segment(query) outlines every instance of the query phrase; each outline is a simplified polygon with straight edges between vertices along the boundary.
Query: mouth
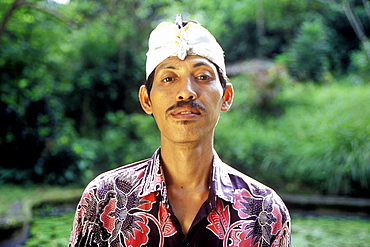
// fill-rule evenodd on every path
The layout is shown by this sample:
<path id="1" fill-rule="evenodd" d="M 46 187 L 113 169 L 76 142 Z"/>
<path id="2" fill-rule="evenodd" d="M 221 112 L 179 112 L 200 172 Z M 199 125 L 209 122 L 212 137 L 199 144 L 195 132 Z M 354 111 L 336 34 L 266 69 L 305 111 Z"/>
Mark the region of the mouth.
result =
<path id="1" fill-rule="evenodd" d="M 185 120 L 189 120 L 197 118 L 201 116 L 201 114 L 198 110 L 192 109 L 194 110 L 182 109 L 175 109 L 170 115 L 176 119 Z"/>
<path id="2" fill-rule="evenodd" d="M 185 105 L 176 107 L 171 111 L 170 110 L 170 115 L 174 118 L 180 120 L 193 120 L 201 116 L 202 115 L 201 110 L 197 107 L 190 105 Z"/>
<path id="3" fill-rule="evenodd" d="M 205 107 L 197 102 L 191 101 L 179 101 L 174 105 L 167 110 L 168 114 L 176 119 L 183 120 L 192 120 L 202 116 L 203 112 L 205 112 Z"/>

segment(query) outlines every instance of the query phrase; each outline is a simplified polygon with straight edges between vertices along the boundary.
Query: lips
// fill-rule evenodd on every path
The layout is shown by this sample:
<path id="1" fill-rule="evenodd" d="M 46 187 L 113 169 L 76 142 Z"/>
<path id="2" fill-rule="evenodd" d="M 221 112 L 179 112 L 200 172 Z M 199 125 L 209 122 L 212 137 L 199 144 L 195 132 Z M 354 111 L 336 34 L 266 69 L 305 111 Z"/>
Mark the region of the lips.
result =
<path id="1" fill-rule="evenodd" d="M 194 101 L 178 101 L 178 102 L 167 109 L 166 114 L 167 115 L 180 120 L 192 120 L 201 116 L 206 112 L 206 110 L 204 106 L 198 102 Z"/>
<path id="2" fill-rule="evenodd" d="M 202 114 L 201 113 L 197 108 L 193 107 L 176 107 L 170 114 L 170 115 L 177 119 L 193 119 L 198 117 Z"/>
<path id="3" fill-rule="evenodd" d="M 171 115 L 182 115 L 191 114 L 195 114 L 199 115 L 200 113 L 201 112 L 197 109 L 193 107 L 177 107 L 179 108 L 175 108 L 171 113 Z"/>

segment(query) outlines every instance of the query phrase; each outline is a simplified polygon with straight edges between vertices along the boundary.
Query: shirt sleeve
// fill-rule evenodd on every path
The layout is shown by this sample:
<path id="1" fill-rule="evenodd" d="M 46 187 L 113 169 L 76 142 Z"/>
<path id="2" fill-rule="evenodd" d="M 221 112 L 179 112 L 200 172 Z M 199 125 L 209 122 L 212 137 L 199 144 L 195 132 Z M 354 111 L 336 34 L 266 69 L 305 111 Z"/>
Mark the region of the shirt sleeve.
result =
<path id="1" fill-rule="evenodd" d="M 77 206 L 72 229 L 69 242 L 69 247 L 76 246 L 93 246 L 91 241 L 87 239 L 92 236 L 91 234 L 94 230 L 95 223 L 98 216 L 97 213 L 97 205 L 98 203 L 94 195 L 94 191 L 91 187 L 90 189 L 87 188 L 83 193 L 81 198 Z"/>
<path id="2" fill-rule="evenodd" d="M 275 216 L 277 220 L 277 224 L 274 225 L 277 229 L 274 230 L 274 232 L 277 232 L 275 240 L 272 242 L 271 246 L 274 247 L 290 247 L 291 239 L 291 221 L 289 213 L 287 208 L 279 196 L 276 201 L 277 207 L 278 205 L 279 210 L 277 210 L 274 216 Z"/>

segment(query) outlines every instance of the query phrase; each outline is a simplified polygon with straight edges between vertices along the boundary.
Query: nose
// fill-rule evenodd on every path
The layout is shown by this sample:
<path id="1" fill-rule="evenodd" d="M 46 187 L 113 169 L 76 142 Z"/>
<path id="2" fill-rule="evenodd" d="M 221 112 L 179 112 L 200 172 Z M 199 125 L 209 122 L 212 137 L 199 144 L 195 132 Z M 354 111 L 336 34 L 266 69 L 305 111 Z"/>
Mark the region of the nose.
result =
<path id="1" fill-rule="evenodd" d="M 185 78 L 179 82 L 179 89 L 177 93 L 177 97 L 176 97 L 178 101 L 188 101 L 195 100 L 197 97 L 193 82 L 190 78 Z"/>

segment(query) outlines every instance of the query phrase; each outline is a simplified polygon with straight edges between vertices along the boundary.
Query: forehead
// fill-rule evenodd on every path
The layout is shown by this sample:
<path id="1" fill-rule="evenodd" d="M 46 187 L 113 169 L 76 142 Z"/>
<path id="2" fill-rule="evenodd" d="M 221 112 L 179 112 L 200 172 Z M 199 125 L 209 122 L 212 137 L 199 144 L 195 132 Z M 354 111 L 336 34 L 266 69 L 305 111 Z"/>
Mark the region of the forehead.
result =
<path id="1" fill-rule="evenodd" d="M 208 59 L 201 56 L 195 55 L 189 55 L 183 60 L 182 60 L 175 56 L 166 58 L 166 59 L 159 64 L 156 69 L 156 72 L 160 72 L 160 71 L 169 69 L 174 70 L 188 70 L 200 67 L 205 68 L 212 70 L 216 73 L 217 71 L 216 66 L 210 61 Z"/>

